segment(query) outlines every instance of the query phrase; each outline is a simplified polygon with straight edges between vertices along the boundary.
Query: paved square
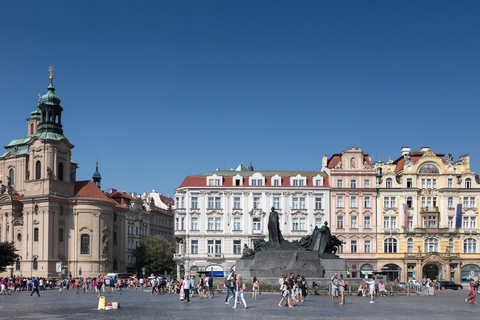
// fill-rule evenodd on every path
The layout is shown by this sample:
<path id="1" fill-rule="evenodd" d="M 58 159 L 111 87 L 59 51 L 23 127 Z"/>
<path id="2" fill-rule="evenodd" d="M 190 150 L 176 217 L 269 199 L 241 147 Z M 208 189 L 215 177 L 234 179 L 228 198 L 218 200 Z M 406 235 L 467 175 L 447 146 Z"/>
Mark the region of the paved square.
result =
<path id="1" fill-rule="evenodd" d="M 332 304 L 330 296 L 308 296 L 306 302 L 300 303 L 298 308 L 281 308 L 277 306 L 281 296 L 277 293 L 262 293 L 257 300 L 252 301 L 250 292 L 246 294 L 247 310 L 240 304 L 236 309 L 232 309 L 232 304 L 225 305 L 225 294 L 218 294 L 212 299 L 200 299 L 197 295 L 192 299 L 192 304 L 181 303 L 178 295 L 151 295 L 149 291 L 140 292 L 139 290 L 128 289 L 118 293 L 105 293 L 107 302 L 118 301 L 122 307 L 118 310 L 97 311 L 98 299 L 95 294 L 78 294 L 73 290 L 65 291 L 61 294 L 56 290 L 47 290 L 41 294 L 40 298 L 35 295 L 30 298 L 30 292 L 24 292 L 16 293 L 10 296 L 0 296 L 0 319 L 153 319 L 157 318 L 178 319 L 280 319 L 294 318 L 309 319 L 325 318 L 330 319 L 345 319 L 349 318 L 368 319 L 451 319 L 457 318 L 466 319 L 478 319 L 479 305 L 465 304 L 464 300 L 468 295 L 468 290 L 458 291 L 445 290 L 438 296 L 430 297 L 408 296 L 378 297 L 375 304 L 368 304 L 368 298 L 355 296 L 347 298 L 345 306 Z"/>

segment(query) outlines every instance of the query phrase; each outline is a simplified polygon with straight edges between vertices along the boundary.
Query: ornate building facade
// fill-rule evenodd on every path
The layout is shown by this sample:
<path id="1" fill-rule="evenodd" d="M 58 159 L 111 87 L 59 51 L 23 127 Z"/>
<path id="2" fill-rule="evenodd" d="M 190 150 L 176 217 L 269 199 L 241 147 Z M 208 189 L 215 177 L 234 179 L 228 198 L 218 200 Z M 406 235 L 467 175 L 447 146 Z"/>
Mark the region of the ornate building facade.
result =
<path id="1" fill-rule="evenodd" d="M 369 155 L 365 153 L 359 148 L 352 147 L 331 156 L 328 160 L 327 165 L 331 190 L 331 232 L 344 242 L 338 253 L 341 258 L 345 258 L 349 272 L 349 276 L 353 278 L 360 277 L 366 272 L 372 273 L 373 270 L 377 270 L 376 255 L 376 230 L 377 226 L 376 207 L 376 172 Z"/>
<path id="2" fill-rule="evenodd" d="M 386 163 L 376 163 L 378 195 L 377 199 L 378 237 L 377 255 L 379 271 L 387 274 L 390 279 L 399 278 L 403 281 L 414 278 L 419 279 L 425 278 L 451 280 L 457 283 L 471 275 L 480 276 L 480 267 L 478 220 L 480 187 L 478 175 L 470 171 L 469 155 L 461 156 L 458 160 L 454 160 L 451 154 L 447 155 L 432 152 L 428 146 L 413 152 L 407 147 L 403 147 L 401 157 L 394 161 L 390 160 Z"/>
<path id="3" fill-rule="evenodd" d="M 330 190 L 325 172 L 319 171 L 255 171 L 251 165 L 247 170 L 241 163 L 236 170 L 226 171 L 217 171 L 186 177 L 180 187 L 175 190 L 175 229 L 177 273 L 178 277 L 186 273 L 194 274 L 199 271 L 209 270 L 222 273 L 232 267 L 241 256 L 243 251 L 247 247 L 253 248 L 256 241 L 268 239 L 268 214 L 273 206 L 279 214 L 282 234 L 286 240 L 297 240 L 313 231 L 316 226 L 321 226 L 325 221 L 329 222 Z"/>

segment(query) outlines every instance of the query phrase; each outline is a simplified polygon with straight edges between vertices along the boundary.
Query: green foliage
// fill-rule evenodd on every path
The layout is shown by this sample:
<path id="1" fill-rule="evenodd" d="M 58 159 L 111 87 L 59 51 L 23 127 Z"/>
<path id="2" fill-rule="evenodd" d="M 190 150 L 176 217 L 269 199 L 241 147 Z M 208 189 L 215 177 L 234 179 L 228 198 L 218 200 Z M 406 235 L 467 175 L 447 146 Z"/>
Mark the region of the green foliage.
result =
<path id="1" fill-rule="evenodd" d="M 0 272 L 4 272 L 5 271 L 7 266 L 13 265 L 15 261 L 18 257 L 18 254 L 15 253 L 16 249 L 15 251 L 14 243 L 6 241 L 7 242 L 0 242 Z"/>
<path id="2" fill-rule="evenodd" d="M 136 262 L 136 268 L 139 272 L 143 266 L 146 270 L 146 275 L 151 273 L 158 274 L 166 272 L 171 273 L 175 269 L 176 265 L 173 259 L 175 248 L 171 243 L 160 235 L 150 236 L 140 239 L 140 246 L 137 247 L 135 252 Z M 141 272 L 137 274 L 141 275 Z"/>

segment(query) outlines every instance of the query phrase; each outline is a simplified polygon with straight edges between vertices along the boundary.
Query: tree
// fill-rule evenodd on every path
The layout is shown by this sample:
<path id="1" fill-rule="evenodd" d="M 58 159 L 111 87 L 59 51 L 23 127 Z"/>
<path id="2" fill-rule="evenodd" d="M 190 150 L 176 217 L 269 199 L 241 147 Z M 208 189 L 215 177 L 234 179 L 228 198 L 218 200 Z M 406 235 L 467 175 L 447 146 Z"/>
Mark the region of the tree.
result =
<path id="1" fill-rule="evenodd" d="M 14 252 L 16 251 L 16 250 L 13 242 L 10 242 L 6 241 L 4 242 L 0 242 L 0 272 L 4 272 L 7 268 L 6 267 L 14 264 L 16 259 L 20 256 Z"/>
<path id="2" fill-rule="evenodd" d="M 137 247 L 135 252 L 136 262 L 136 267 L 137 271 L 144 267 L 148 273 L 157 273 L 157 274 L 165 272 L 170 273 L 175 269 L 176 265 L 173 259 L 175 248 L 172 244 L 163 237 L 159 235 L 154 236 L 148 236 L 140 240 L 140 246 Z"/>

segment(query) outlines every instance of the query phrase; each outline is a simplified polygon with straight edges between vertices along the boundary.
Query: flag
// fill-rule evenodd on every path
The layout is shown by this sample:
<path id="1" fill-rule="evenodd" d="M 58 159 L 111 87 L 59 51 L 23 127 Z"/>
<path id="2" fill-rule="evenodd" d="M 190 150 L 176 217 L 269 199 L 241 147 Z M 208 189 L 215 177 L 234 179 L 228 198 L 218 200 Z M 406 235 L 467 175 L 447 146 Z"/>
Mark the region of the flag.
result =
<path id="1" fill-rule="evenodd" d="M 409 208 L 408 204 L 403 204 L 404 216 L 404 226 L 407 227 L 408 227 L 408 208 Z"/>
<path id="2" fill-rule="evenodd" d="M 461 228 L 462 224 L 462 204 L 457 204 L 456 221 L 456 226 L 457 228 Z"/>

